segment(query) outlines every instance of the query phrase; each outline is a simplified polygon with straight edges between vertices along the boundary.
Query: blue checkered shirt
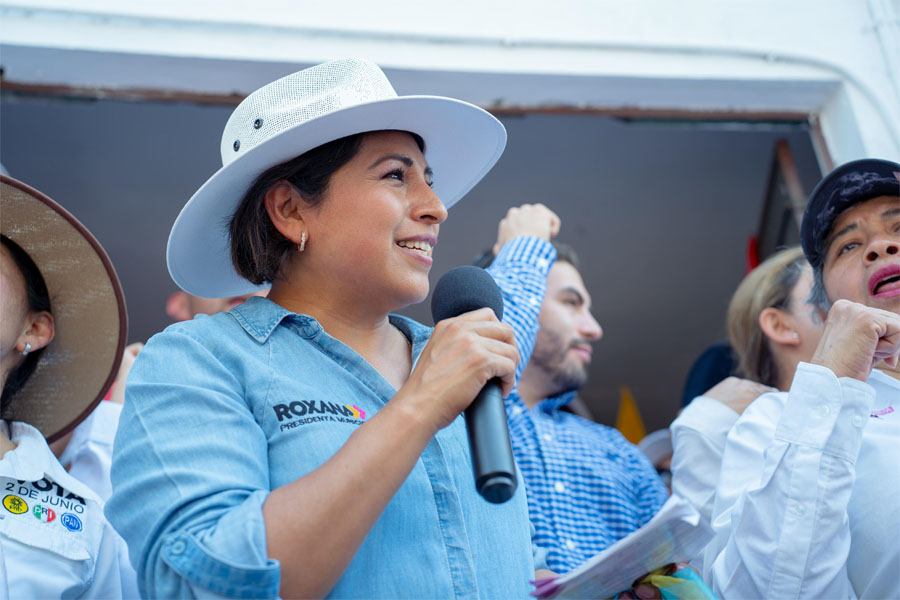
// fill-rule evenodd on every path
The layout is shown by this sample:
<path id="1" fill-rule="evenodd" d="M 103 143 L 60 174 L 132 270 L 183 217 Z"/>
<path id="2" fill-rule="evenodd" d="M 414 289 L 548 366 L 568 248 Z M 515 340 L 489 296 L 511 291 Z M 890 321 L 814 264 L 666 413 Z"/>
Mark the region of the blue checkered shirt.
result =
<path id="1" fill-rule="evenodd" d="M 515 391 L 505 400 L 515 458 L 525 483 L 531 520 L 536 530 L 535 543 L 548 550 L 548 568 L 560 573 L 569 571 L 608 546 L 644 525 L 666 501 L 668 493 L 653 467 L 637 447 L 630 443 L 615 429 L 589 421 L 560 409 L 574 398 L 575 391 L 546 399 L 529 411 Z M 550 244 L 538 238 L 517 238 L 504 246 L 490 269 L 504 296 L 504 318 L 514 329 L 521 357 L 519 369 L 523 370 L 533 349 L 538 327 L 537 320 L 546 287 L 546 276 L 557 254 Z"/>

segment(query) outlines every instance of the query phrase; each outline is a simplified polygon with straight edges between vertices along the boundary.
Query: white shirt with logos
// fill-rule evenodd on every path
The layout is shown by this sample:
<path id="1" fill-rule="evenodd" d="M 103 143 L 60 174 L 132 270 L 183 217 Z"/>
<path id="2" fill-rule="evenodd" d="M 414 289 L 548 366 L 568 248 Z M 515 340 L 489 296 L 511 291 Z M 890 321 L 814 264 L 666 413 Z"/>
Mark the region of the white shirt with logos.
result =
<path id="1" fill-rule="evenodd" d="M 0 495 L 2 502 L 0 509 L 0 598 L 123 598 L 122 570 L 120 566 L 120 540 L 103 515 L 103 504 L 99 497 L 84 484 L 68 474 L 55 457 L 38 429 L 24 423 L 0 421 L 0 425 L 17 448 L 7 452 L 0 461 Z"/>
<path id="2" fill-rule="evenodd" d="M 827 368 L 801 362 L 789 392 L 765 394 L 749 405 L 728 435 L 713 510 L 713 525 L 717 535 L 705 552 L 704 575 L 721 598 L 900 598 L 900 382 L 876 370 L 865 383 L 849 378 L 838 378 Z"/>

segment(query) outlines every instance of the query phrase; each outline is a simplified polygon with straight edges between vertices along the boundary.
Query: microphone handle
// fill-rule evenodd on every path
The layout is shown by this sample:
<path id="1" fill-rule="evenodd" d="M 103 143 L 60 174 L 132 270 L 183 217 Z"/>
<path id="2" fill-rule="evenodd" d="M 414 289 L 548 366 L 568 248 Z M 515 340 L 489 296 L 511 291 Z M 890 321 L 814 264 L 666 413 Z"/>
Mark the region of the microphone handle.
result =
<path id="1" fill-rule="evenodd" d="M 512 497 L 517 487 L 517 480 L 505 409 L 499 379 L 495 378 L 488 382 L 465 412 L 465 417 L 474 470 L 476 489 L 487 501 L 497 504 L 505 502 Z"/>

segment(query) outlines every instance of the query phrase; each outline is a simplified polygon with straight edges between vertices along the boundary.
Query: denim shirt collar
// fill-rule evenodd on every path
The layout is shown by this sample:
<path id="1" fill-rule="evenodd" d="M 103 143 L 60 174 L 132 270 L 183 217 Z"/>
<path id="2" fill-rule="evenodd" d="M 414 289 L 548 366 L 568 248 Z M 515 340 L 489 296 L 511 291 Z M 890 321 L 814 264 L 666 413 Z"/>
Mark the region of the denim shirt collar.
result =
<path id="1" fill-rule="evenodd" d="M 286 319 L 291 319 L 297 326 L 299 332 L 303 337 L 312 338 L 323 329 L 316 319 L 308 315 L 294 313 L 272 301 L 262 297 L 251 297 L 244 303 L 230 310 L 229 314 L 237 321 L 246 332 L 260 344 L 264 344 L 279 325 Z M 417 359 L 428 340 L 433 329 L 404 316 L 391 314 L 389 317 L 390 323 L 399 329 L 411 343 L 414 361 Z"/>
<path id="2" fill-rule="evenodd" d="M 290 317 L 295 318 L 300 326 L 300 333 L 306 337 L 311 337 L 322 328 L 315 319 L 306 315 L 300 315 L 291 312 L 274 302 L 262 297 L 251 297 L 244 303 L 230 310 L 229 314 L 234 317 L 244 330 L 260 344 L 265 343 L 276 328 L 284 319 Z"/>

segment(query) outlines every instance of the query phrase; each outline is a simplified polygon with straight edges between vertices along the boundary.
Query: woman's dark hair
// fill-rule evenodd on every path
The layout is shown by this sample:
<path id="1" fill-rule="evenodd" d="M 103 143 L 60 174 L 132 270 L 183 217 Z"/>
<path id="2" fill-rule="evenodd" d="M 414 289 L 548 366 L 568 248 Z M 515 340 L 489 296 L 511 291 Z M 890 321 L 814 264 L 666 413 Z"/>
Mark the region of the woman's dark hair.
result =
<path id="1" fill-rule="evenodd" d="M 295 250 L 295 243 L 287 239 L 277 230 L 269 217 L 264 204 L 265 195 L 274 185 L 283 180 L 294 186 L 308 206 L 316 207 L 325 196 L 332 175 L 356 156 L 366 133 L 359 133 L 332 141 L 312 149 L 297 157 L 267 170 L 258 177 L 241 200 L 229 224 L 232 261 L 237 273 L 256 285 L 273 282 L 279 276 L 285 257 Z M 425 146 L 423 139 L 416 134 L 410 133 L 424 154 Z"/>
<path id="2" fill-rule="evenodd" d="M 45 281 L 37 266 L 28 254 L 16 243 L 4 235 L 0 235 L 3 245 L 8 249 L 13 260 L 24 279 L 25 283 L 27 307 L 30 312 L 51 312 L 51 302 Z M 30 352 L 21 364 L 12 370 L 7 377 L 0 398 L 0 409 L 4 412 L 15 393 L 22 387 L 35 370 L 45 348 L 41 348 Z"/>

